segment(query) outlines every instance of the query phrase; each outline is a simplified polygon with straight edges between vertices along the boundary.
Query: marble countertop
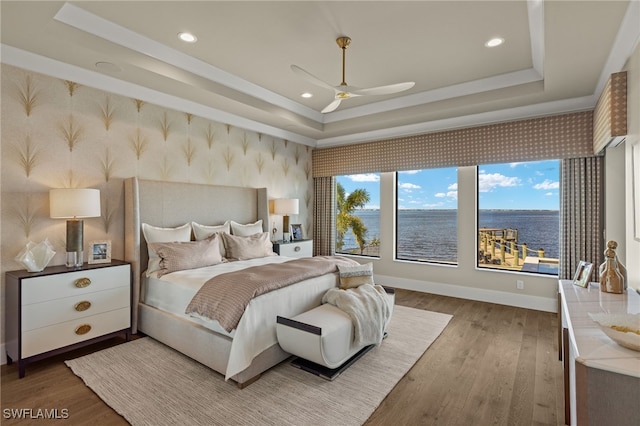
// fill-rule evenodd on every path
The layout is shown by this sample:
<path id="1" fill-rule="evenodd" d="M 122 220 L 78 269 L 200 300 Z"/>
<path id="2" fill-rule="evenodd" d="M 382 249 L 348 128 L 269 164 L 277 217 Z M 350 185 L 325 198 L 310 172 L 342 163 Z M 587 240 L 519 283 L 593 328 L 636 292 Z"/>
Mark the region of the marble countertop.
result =
<path id="1" fill-rule="evenodd" d="M 640 313 L 640 296 L 634 289 L 629 289 L 623 294 L 601 293 L 598 283 L 590 283 L 587 289 L 573 285 L 572 280 L 559 280 L 559 289 L 562 296 L 563 313 L 570 335 L 570 341 L 574 348 L 576 355 L 576 361 L 592 367 L 640 378 L 640 352 L 623 347 L 617 344 L 600 329 L 597 323 L 589 317 L 589 313 Z"/>

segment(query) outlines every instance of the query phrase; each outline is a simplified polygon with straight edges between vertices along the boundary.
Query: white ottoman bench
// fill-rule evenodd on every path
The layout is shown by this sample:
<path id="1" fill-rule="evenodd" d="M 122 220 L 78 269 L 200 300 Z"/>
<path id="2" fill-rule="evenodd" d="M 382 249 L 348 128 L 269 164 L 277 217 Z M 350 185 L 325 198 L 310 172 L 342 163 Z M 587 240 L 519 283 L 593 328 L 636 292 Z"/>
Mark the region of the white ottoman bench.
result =
<path id="1" fill-rule="evenodd" d="M 354 326 L 349 315 L 335 306 L 327 303 L 291 318 L 277 317 L 276 331 L 278 341 L 283 350 L 300 358 L 292 363 L 298 367 L 328 379 L 332 380 L 370 349 L 374 345 L 362 346 L 354 345 Z M 395 293 L 393 289 L 385 288 L 388 297 L 395 299 Z"/>

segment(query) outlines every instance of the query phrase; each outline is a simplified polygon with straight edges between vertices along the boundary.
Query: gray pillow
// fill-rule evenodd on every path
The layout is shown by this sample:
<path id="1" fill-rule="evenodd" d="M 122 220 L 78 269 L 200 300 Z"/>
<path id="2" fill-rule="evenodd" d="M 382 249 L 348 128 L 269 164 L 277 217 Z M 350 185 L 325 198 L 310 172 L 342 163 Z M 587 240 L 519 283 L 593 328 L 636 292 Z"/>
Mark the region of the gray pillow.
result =
<path id="1" fill-rule="evenodd" d="M 262 233 L 255 234 L 248 236 L 237 236 L 226 234 L 221 234 L 223 239 L 228 259 L 241 260 L 246 260 L 276 255 L 273 251 L 273 246 L 270 240 L 269 233 L 264 232 Z"/>
<path id="2" fill-rule="evenodd" d="M 149 247 L 157 254 L 160 259 L 157 275 L 161 276 L 175 271 L 192 269 L 209 266 L 221 263 L 224 261 L 219 248 L 219 235 L 215 234 L 211 237 L 204 240 L 185 242 L 155 243 L 150 243 Z"/>

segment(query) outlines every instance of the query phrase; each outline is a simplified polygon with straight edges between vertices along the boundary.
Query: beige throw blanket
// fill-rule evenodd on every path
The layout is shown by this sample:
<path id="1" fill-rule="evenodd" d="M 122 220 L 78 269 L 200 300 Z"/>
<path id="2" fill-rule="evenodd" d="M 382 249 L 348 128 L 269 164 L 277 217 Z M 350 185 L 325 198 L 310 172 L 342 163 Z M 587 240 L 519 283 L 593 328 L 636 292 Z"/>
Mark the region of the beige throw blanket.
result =
<path id="1" fill-rule="evenodd" d="M 217 320 L 224 329 L 230 332 L 236 328 L 245 310 L 251 299 L 265 293 L 276 290 L 301 281 L 329 273 L 338 272 L 337 264 L 349 266 L 358 265 L 356 261 L 340 256 L 316 256 L 316 257 L 296 259 L 282 263 L 257 266 L 219 275 L 210 279 L 203 285 L 190 302 L 186 309 L 185 314 L 196 314 L 213 320 Z"/>
<path id="2" fill-rule="evenodd" d="M 384 336 L 385 326 L 391 315 L 392 309 L 391 305 L 392 301 L 387 295 L 383 287 L 379 285 L 364 284 L 357 287 L 344 290 L 336 288 L 328 290 L 324 296 L 322 302 L 331 304 L 337 307 L 346 313 L 351 317 L 354 327 L 354 345 L 359 346 L 364 346 L 372 344 L 380 344 Z"/>

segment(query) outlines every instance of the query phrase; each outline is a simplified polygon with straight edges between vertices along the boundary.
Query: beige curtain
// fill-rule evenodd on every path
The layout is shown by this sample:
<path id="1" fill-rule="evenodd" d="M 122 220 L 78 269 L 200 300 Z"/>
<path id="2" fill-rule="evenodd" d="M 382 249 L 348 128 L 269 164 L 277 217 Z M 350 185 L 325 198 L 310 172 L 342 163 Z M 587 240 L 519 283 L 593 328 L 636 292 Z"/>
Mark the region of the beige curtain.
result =
<path id="1" fill-rule="evenodd" d="M 603 239 L 603 195 L 603 167 L 604 157 L 585 157 L 587 158 L 564 159 L 561 165 L 561 200 L 560 213 L 561 217 L 560 242 L 560 256 L 559 279 L 572 279 L 579 261 L 584 260 L 593 264 L 591 281 L 597 280 L 597 270 L 603 259 L 604 244 Z"/>
<path id="2" fill-rule="evenodd" d="M 322 177 L 314 179 L 314 255 L 335 255 L 335 234 L 336 202 L 335 177 Z"/>

